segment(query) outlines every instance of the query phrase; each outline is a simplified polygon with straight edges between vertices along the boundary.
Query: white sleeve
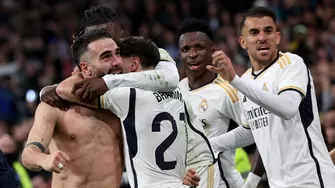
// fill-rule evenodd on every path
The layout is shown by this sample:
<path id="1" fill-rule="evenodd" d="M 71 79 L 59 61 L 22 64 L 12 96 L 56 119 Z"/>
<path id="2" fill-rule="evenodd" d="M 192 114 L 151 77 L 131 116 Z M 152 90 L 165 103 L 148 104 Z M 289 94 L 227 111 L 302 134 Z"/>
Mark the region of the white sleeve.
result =
<path id="1" fill-rule="evenodd" d="M 164 92 L 165 91 L 170 91 L 176 89 L 178 85 L 179 81 L 179 75 L 178 70 L 174 61 L 165 50 L 161 49 L 160 48 L 161 60 L 157 65 L 154 70 L 146 71 L 115 75 L 105 75 L 103 78 L 106 84 L 109 89 L 117 87 L 132 87 L 147 90 Z"/>
<path id="2" fill-rule="evenodd" d="M 309 73 L 302 59 L 298 56 L 294 56 L 296 60 L 291 62 L 287 66 L 282 69 L 280 73 L 278 79 L 279 81 L 277 90 L 280 91 L 276 94 L 270 93 L 258 88 L 254 83 L 247 80 L 243 80 L 236 75 L 231 84 L 252 101 L 257 104 L 264 107 L 271 112 L 278 116 L 287 120 L 291 119 L 298 110 L 300 104 L 302 100 L 306 95 L 307 85 L 309 81 Z"/>
<path id="3" fill-rule="evenodd" d="M 254 143 L 254 139 L 251 130 L 246 128 L 242 126 L 239 126 L 239 127 L 231 131 L 219 136 L 213 137 L 209 139 L 211 145 L 214 152 L 223 152 L 227 150 L 234 149 L 241 147 L 244 147 Z"/>
<path id="4" fill-rule="evenodd" d="M 118 117 L 121 119 L 123 119 L 128 114 L 129 106 L 130 88 L 124 87 L 120 88 L 114 88 L 107 91 L 104 95 L 100 96 L 99 101 L 99 107 L 105 109 L 107 109 L 111 111 Z"/>

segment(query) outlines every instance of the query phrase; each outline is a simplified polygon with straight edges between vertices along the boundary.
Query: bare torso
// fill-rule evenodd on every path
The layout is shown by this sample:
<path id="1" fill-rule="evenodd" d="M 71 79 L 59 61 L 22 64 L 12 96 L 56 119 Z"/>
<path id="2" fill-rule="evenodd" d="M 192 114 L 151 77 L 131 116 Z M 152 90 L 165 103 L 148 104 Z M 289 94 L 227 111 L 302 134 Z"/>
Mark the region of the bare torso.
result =
<path id="1" fill-rule="evenodd" d="M 119 188 L 123 170 L 122 141 L 120 123 L 119 119 L 112 112 L 101 110 L 93 110 L 79 106 L 73 106 L 67 111 L 61 111 L 57 124 L 55 128 L 53 137 L 49 146 L 49 149 L 51 153 L 59 149 L 67 154 L 70 158 L 68 165 L 60 174 L 53 173 L 52 188 Z"/>

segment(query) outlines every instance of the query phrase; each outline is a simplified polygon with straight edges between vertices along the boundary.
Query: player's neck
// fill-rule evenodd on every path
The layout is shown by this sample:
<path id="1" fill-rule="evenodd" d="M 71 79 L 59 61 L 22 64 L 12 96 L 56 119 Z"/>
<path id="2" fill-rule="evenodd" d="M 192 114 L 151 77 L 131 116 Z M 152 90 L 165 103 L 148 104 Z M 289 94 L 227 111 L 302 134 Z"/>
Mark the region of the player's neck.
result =
<path id="1" fill-rule="evenodd" d="M 192 90 L 200 88 L 212 82 L 217 76 L 215 73 L 208 71 L 205 72 L 205 73 L 199 76 L 193 75 L 192 74 L 192 73 L 187 74 L 187 76 L 189 84 L 190 89 Z"/>

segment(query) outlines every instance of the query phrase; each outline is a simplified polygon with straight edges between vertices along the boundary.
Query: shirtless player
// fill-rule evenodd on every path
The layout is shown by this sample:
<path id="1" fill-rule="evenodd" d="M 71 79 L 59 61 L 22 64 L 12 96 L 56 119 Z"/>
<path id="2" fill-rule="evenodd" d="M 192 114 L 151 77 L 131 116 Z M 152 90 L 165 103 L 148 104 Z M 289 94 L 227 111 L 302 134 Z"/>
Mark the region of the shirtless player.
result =
<path id="1" fill-rule="evenodd" d="M 119 188 L 123 169 L 122 152 L 122 142 L 120 128 L 120 123 L 113 113 L 108 111 L 91 109 L 77 105 L 73 105 L 66 111 L 62 111 L 57 108 L 52 107 L 43 102 L 37 107 L 35 115 L 35 121 L 28 138 L 27 143 L 22 155 L 22 159 L 24 166 L 31 170 L 36 171 L 42 169 L 53 172 L 52 188 L 79 188 L 83 187 L 88 188 Z M 80 48 L 86 52 L 86 62 L 81 62 L 79 65 L 85 78 L 100 76 L 109 72 L 115 64 L 121 64 L 118 54 L 118 48 L 108 32 L 101 30 L 97 30 L 88 34 L 82 42 Z M 49 148 L 50 154 L 43 153 Z"/>
<path id="2" fill-rule="evenodd" d="M 172 59 L 165 50 L 160 49 L 161 60 L 155 68 L 155 70 L 138 73 L 118 75 L 108 75 L 104 77 L 105 80 L 108 87 L 125 86 L 130 86 L 142 88 L 150 90 L 159 91 L 173 90 L 177 87 L 179 79 L 178 71 Z M 115 40 L 119 40 L 122 35 L 122 31 L 119 24 L 117 23 L 116 18 L 115 12 L 111 9 L 106 7 L 99 6 L 97 7 L 93 7 L 85 11 L 85 15 L 83 19 L 83 25 L 79 31 L 74 37 L 77 38 L 82 35 L 82 34 L 94 29 L 98 29 L 102 28 L 107 29 Z M 53 87 L 47 86 L 47 89 L 43 89 L 41 92 L 41 100 L 47 103 L 52 106 L 56 106 L 62 108 L 67 106 L 61 105 L 62 101 L 57 95 L 55 91 L 55 86 Z M 190 176 L 186 176 L 184 182 L 184 183 L 189 184 L 197 184 L 198 178 L 193 176 L 192 179 Z M 152 84 L 148 85 L 144 78 L 151 80 Z M 191 170 L 187 174 L 192 176 L 195 172 Z M 114 69 L 113 73 L 120 73 L 119 69 Z M 150 79 L 152 78 L 159 78 L 157 79 Z M 105 168 L 109 168 L 107 165 Z"/>

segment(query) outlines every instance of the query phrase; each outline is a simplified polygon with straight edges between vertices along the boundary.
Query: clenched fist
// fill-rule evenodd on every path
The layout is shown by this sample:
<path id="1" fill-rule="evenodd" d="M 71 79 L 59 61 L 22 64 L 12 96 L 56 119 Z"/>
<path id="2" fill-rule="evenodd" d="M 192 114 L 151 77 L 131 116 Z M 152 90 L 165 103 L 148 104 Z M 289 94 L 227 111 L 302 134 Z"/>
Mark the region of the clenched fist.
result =
<path id="1" fill-rule="evenodd" d="M 212 65 L 207 65 L 207 69 L 218 74 L 223 78 L 229 82 L 230 82 L 235 78 L 236 74 L 231 61 L 229 57 L 222 51 L 215 51 L 212 56 L 213 60 Z"/>
<path id="2" fill-rule="evenodd" d="M 69 156 L 64 152 L 60 150 L 55 151 L 57 152 L 52 153 L 46 157 L 42 164 L 42 168 L 47 171 L 52 172 L 59 173 L 63 170 L 64 170 L 70 160 Z"/>

